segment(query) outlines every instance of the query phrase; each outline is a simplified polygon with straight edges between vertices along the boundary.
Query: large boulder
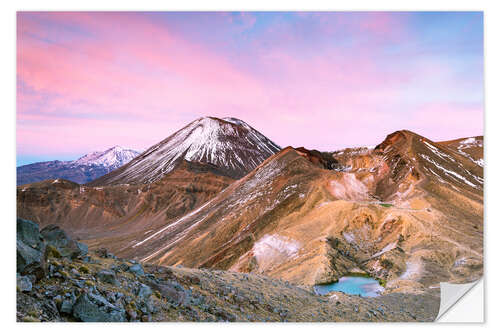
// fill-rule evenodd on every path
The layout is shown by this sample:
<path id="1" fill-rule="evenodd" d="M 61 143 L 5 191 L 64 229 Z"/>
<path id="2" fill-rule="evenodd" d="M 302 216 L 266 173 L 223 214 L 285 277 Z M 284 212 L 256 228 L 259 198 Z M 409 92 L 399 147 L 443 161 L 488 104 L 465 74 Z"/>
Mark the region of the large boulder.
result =
<path id="1" fill-rule="evenodd" d="M 88 246 L 86 244 L 79 242 L 75 241 L 77 246 L 81 253 L 78 255 L 83 257 L 87 255 L 89 251 Z"/>
<path id="2" fill-rule="evenodd" d="M 140 299 L 142 299 L 146 300 L 152 295 L 152 291 L 150 287 L 146 285 L 142 284 L 141 284 L 138 290 L 137 295 Z"/>
<path id="3" fill-rule="evenodd" d="M 16 238 L 32 248 L 37 250 L 42 251 L 43 242 L 42 242 L 38 224 L 29 220 L 22 219 L 17 217 L 17 227 Z"/>
<path id="4" fill-rule="evenodd" d="M 61 304 L 60 311 L 62 313 L 71 314 L 72 312 L 73 306 L 74 304 L 73 300 L 69 299 L 64 299 Z"/>
<path id="5" fill-rule="evenodd" d="M 33 248 L 18 239 L 16 242 L 16 271 L 22 275 L 34 275 L 37 281 L 41 279 L 46 275 L 45 263 L 42 252 L 38 250 Z"/>
<path id="6" fill-rule="evenodd" d="M 185 305 L 189 304 L 190 300 L 190 296 L 188 291 L 178 284 L 171 283 L 157 283 L 153 281 L 147 281 L 148 285 L 154 290 L 158 291 L 162 297 L 166 298 L 168 302 L 177 306 L 181 305 Z"/>
<path id="7" fill-rule="evenodd" d="M 17 272 L 22 273 L 29 267 L 40 265 L 42 261 L 43 257 L 41 251 L 35 249 L 26 244 L 20 240 L 16 240 L 17 263 L 16 264 L 17 268 Z"/>
<path id="8" fill-rule="evenodd" d="M 64 230 L 62 230 L 59 226 L 51 224 L 43 228 L 40 232 L 45 242 L 57 248 L 63 257 L 68 257 L 75 258 L 87 255 L 88 253 L 88 248 L 85 244 L 77 242 L 69 237 Z"/>
<path id="9" fill-rule="evenodd" d="M 38 225 L 31 221 L 17 218 L 16 247 L 16 271 L 22 275 L 34 275 L 38 281 L 45 276 L 45 264 L 43 256 L 45 247 L 40 235 Z"/>
<path id="10" fill-rule="evenodd" d="M 108 284 L 116 285 L 117 284 L 116 275 L 114 271 L 110 270 L 102 270 L 97 273 L 97 278 L 101 281 L 105 283 L 110 283 Z"/>
<path id="11" fill-rule="evenodd" d="M 103 297 L 97 294 L 91 293 L 85 293 L 80 296 L 73 307 L 73 316 L 85 322 L 122 322 L 126 321 L 126 317 L 125 310 L 110 303 Z"/>
<path id="12" fill-rule="evenodd" d="M 128 270 L 132 273 L 138 276 L 142 276 L 145 275 L 144 269 L 143 269 L 142 265 L 137 263 L 129 267 Z"/>

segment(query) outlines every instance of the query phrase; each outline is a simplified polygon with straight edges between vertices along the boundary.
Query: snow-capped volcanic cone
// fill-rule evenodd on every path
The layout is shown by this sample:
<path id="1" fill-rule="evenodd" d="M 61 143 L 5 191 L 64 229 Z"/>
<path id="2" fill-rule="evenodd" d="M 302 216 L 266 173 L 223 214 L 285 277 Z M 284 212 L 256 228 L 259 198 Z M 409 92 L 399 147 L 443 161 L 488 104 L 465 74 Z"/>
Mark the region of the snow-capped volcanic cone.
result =
<path id="1" fill-rule="evenodd" d="M 116 146 L 101 152 L 95 152 L 89 153 L 73 161 L 57 161 L 40 162 L 17 167 L 17 185 L 21 185 L 51 179 L 65 179 L 82 184 L 94 180 L 127 163 L 140 154 L 140 153 L 134 150 Z"/>
<path id="2" fill-rule="evenodd" d="M 240 178 L 247 174 L 269 157 L 279 151 L 280 147 L 243 121 L 235 118 L 225 118 L 206 117 L 197 119 L 159 143 L 150 148 L 126 165 L 103 177 L 89 184 L 97 186 L 119 184 L 130 184 L 151 183 L 160 179 L 166 174 L 172 171 L 182 160 L 205 163 L 217 167 L 223 175 L 236 179 Z"/>

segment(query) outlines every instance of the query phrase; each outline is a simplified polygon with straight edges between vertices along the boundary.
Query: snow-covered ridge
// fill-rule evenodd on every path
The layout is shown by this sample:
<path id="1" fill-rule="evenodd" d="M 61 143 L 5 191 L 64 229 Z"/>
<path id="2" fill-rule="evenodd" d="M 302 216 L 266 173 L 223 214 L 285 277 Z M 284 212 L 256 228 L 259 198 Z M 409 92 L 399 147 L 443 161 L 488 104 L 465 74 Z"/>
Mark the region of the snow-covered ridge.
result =
<path id="1" fill-rule="evenodd" d="M 83 165 L 90 166 L 100 166 L 112 169 L 115 169 L 127 163 L 140 154 L 140 153 L 131 149 L 123 148 L 119 146 L 115 146 L 103 152 L 93 152 L 85 155 L 76 160 L 70 163 L 77 166 Z"/>
<path id="2" fill-rule="evenodd" d="M 17 184 L 20 185 L 51 179 L 65 179 L 77 183 L 83 184 L 94 180 L 124 165 L 140 154 L 139 152 L 132 150 L 116 146 L 101 152 L 92 152 L 72 161 L 53 161 L 39 162 L 17 167 Z"/>
<path id="3" fill-rule="evenodd" d="M 245 122 L 239 119 L 232 117 L 224 117 L 226 118 L 222 118 L 222 120 L 238 125 L 240 125 L 244 126 L 249 127 Z"/>
<path id="4" fill-rule="evenodd" d="M 476 137 L 470 137 L 460 141 L 460 145 L 457 148 L 460 154 L 468 158 L 479 166 L 484 168 L 484 161 L 482 158 L 475 160 L 470 154 L 463 150 L 478 147 L 483 148 L 483 140 L 475 138 Z"/>
<path id="5" fill-rule="evenodd" d="M 471 138 L 467 138 L 461 141 L 459 147 L 457 148 L 461 149 L 475 147 L 475 146 L 482 147 L 483 145 L 483 144 L 482 140 L 479 140 L 474 137 L 469 137 Z"/>
<path id="6" fill-rule="evenodd" d="M 441 171 L 445 173 L 448 177 L 450 176 L 461 182 L 473 187 L 478 188 L 482 185 L 482 179 L 477 177 L 472 174 L 459 163 L 458 163 L 450 156 L 444 153 L 440 153 L 437 148 L 430 144 L 425 142 L 428 148 L 435 154 L 434 156 L 446 161 L 447 160 L 453 162 L 458 170 L 460 170 L 462 174 L 460 174 L 456 171 L 450 170 L 440 164 L 438 161 L 425 154 L 421 153 L 420 156 L 425 160 Z M 430 169 L 426 168 L 428 170 L 438 177 L 438 180 L 442 181 L 440 176 Z M 479 184 L 476 184 L 467 179 L 465 176 L 466 175 Z"/>

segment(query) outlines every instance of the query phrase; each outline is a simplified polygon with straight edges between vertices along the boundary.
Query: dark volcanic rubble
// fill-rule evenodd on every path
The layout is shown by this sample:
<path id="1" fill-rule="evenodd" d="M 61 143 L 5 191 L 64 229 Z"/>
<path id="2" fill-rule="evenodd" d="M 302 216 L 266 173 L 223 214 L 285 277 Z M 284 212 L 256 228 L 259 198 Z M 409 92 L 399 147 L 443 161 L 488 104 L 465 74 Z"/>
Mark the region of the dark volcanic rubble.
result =
<path id="1" fill-rule="evenodd" d="M 87 254 L 86 247 L 68 237 L 64 231 L 56 227 L 44 228 L 40 233 L 37 225 L 30 221 L 18 219 L 17 321 L 31 322 L 40 321 L 96 321 L 100 322 L 119 321 L 326 321 L 432 321 L 436 316 L 439 306 L 439 298 L 431 295 L 394 294 L 373 298 L 364 298 L 336 293 L 318 297 L 310 291 L 281 280 L 258 275 L 214 270 L 155 266 L 118 258 L 103 248 Z"/>

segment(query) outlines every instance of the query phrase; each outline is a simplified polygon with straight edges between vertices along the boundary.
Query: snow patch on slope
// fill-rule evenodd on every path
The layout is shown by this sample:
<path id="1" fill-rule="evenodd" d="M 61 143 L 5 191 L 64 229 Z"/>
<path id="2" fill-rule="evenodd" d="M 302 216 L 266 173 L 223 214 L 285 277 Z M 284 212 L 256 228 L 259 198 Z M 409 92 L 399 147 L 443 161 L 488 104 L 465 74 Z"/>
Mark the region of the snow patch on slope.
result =
<path id="1" fill-rule="evenodd" d="M 461 175 L 454 171 L 446 169 L 446 168 L 440 165 L 436 162 L 432 160 L 429 156 L 422 154 L 420 155 L 426 160 L 434 165 L 434 166 L 443 171 L 450 176 L 451 176 L 459 181 L 461 181 L 472 187 L 478 188 L 478 185 L 475 184 L 471 182 Z"/>
<path id="2" fill-rule="evenodd" d="M 451 161 L 456 163 L 456 160 L 452 157 L 451 156 L 440 151 L 438 148 L 426 141 L 424 141 L 424 144 L 435 154 L 442 158 L 442 159 Z"/>

